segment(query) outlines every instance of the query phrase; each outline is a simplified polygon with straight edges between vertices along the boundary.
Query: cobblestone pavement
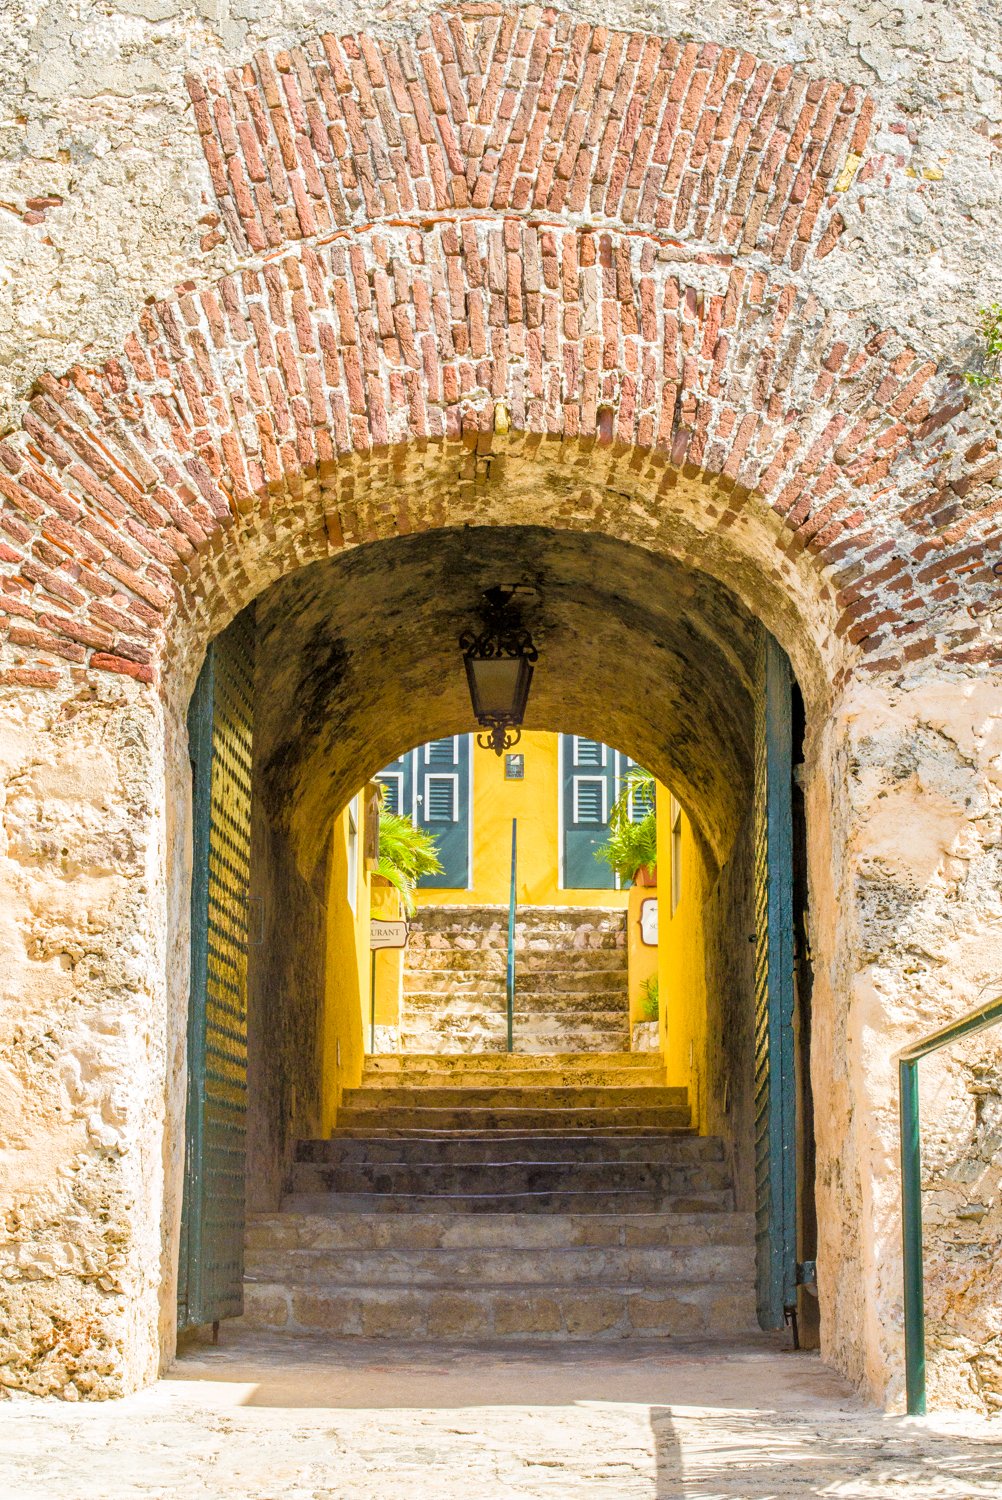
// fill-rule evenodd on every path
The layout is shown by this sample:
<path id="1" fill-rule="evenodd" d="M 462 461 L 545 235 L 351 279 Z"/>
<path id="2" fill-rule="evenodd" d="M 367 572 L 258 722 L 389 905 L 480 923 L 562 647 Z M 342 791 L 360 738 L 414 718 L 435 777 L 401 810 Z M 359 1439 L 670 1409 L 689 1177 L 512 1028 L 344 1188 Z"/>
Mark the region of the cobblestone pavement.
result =
<path id="1" fill-rule="evenodd" d="M 860 1405 L 814 1355 L 785 1353 L 769 1340 L 721 1350 L 665 1344 L 616 1348 L 581 1345 L 550 1350 L 425 1347 L 410 1350 L 370 1344 L 333 1348 L 322 1343 L 225 1330 L 220 1349 L 200 1346 L 182 1357 L 172 1374 L 147 1392 L 120 1402 L 78 1405 L 27 1399 L 10 1400 L 0 1411 L 0 1494 L 20 1500 L 422 1500 L 776 1500 L 820 1496 L 849 1500 L 942 1500 L 1002 1495 L 1002 1422 L 949 1413 L 922 1421 L 888 1417 Z"/>

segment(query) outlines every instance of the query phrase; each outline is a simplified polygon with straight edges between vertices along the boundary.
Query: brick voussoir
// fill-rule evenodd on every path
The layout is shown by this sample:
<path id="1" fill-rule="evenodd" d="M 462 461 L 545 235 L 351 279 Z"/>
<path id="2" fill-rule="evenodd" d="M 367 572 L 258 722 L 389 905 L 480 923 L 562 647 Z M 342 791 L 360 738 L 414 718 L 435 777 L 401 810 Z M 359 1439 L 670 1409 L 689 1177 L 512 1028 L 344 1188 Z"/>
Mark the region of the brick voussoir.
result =
<path id="1" fill-rule="evenodd" d="M 475 214 L 368 226 L 324 244 L 287 246 L 277 260 L 148 307 L 118 361 L 41 383 L 18 434 L 0 449 L 0 578 L 14 585 L 35 626 L 13 627 L 7 642 L 13 670 L 55 670 L 44 655 L 153 682 L 175 614 L 196 608 L 240 562 L 227 537 L 277 523 L 327 549 L 397 529 L 404 496 L 368 515 L 358 464 L 390 465 L 387 482 L 434 449 L 461 446 L 460 484 L 485 495 L 506 453 L 543 465 L 550 454 L 575 452 L 580 480 L 600 494 L 623 474 L 655 497 L 698 480 L 732 525 L 746 509 L 770 505 L 788 522 L 776 545 L 816 571 L 863 565 L 839 633 L 858 635 L 862 651 L 882 650 L 875 624 L 890 621 L 881 547 L 902 558 L 894 577 L 913 578 L 932 537 L 920 494 L 942 492 L 943 434 L 936 415 L 952 400 L 944 422 L 957 418 L 956 388 L 901 342 L 828 313 L 822 328 L 815 302 L 786 274 L 701 260 L 642 231 L 587 230 L 527 216 Z M 973 544 L 942 549 L 917 577 L 942 579 L 973 567 Z M 965 573 L 964 589 L 990 593 L 996 581 Z M 983 484 L 995 471 L 973 458 L 970 469 Z M 894 484 L 899 470 L 907 475 L 907 507 Z M 743 70 L 738 56 L 726 63 L 733 82 Z M 997 519 L 984 510 L 985 543 Z M 937 529 L 958 525 L 950 511 Z"/>

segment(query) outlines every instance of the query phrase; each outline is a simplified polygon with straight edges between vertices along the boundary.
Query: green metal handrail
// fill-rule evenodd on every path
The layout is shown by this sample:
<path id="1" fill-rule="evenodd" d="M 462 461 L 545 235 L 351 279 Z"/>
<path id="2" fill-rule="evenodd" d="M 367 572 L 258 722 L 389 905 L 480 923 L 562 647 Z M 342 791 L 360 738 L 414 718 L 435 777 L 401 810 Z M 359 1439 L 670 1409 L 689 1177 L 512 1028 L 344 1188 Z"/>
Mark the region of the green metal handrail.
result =
<path id="1" fill-rule="evenodd" d="M 517 819 L 512 819 L 511 857 L 511 874 L 507 942 L 506 995 L 507 1011 L 507 1050 L 510 1054 L 513 1050 L 513 1021 L 515 986 L 515 925 L 516 903 L 517 829 Z"/>
<path id="2" fill-rule="evenodd" d="M 902 1183 L 902 1225 L 907 1413 L 922 1416 L 926 1411 L 926 1378 L 924 1284 L 922 1260 L 921 1161 L 918 1063 L 922 1058 L 961 1038 L 983 1030 L 1002 1021 L 1002 1000 L 1000 996 L 966 1016 L 920 1040 L 899 1054 L 899 1110 Z"/>

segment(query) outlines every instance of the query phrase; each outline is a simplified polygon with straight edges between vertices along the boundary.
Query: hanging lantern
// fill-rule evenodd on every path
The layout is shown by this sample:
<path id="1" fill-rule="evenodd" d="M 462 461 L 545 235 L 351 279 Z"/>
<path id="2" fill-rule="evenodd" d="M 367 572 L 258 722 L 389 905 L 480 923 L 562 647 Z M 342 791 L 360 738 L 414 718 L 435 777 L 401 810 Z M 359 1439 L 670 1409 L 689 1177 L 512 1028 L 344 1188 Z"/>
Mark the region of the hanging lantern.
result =
<path id="1" fill-rule="evenodd" d="M 479 631 L 468 630 L 458 639 L 464 661 L 474 716 L 486 732 L 477 736 L 481 748 L 492 748 L 499 757 L 518 742 L 538 651 L 511 604 L 515 589 L 496 587 L 486 591 L 483 624 Z"/>

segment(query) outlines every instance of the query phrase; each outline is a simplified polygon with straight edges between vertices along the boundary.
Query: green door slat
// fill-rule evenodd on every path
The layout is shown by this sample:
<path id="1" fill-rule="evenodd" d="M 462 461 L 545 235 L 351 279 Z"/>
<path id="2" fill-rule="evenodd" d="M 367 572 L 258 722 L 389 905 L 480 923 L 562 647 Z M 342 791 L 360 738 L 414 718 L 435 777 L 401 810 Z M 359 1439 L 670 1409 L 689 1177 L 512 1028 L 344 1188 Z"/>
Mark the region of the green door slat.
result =
<path id="1" fill-rule="evenodd" d="M 792 767 L 792 672 L 780 645 L 762 631 L 756 667 L 754 805 L 755 1015 L 754 1041 L 755 1105 L 754 1109 L 758 1318 L 762 1328 L 782 1328 L 786 1309 L 796 1306 L 796 1085 L 793 1020 L 794 996 Z"/>
<path id="2" fill-rule="evenodd" d="M 246 611 L 210 646 L 189 707 L 188 725 L 193 781 L 193 862 L 191 916 L 191 987 L 189 1011 L 185 1168 L 178 1288 L 178 1329 L 204 1324 L 242 1313 L 245 1154 L 247 923 L 250 858 L 253 671 L 253 613 Z"/>
<path id="3" fill-rule="evenodd" d="M 616 885 L 615 872 L 597 853 L 606 841 L 609 829 L 608 818 L 617 790 L 618 753 L 600 742 L 565 733 L 561 738 L 561 798 L 562 889 L 614 889 Z"/>

